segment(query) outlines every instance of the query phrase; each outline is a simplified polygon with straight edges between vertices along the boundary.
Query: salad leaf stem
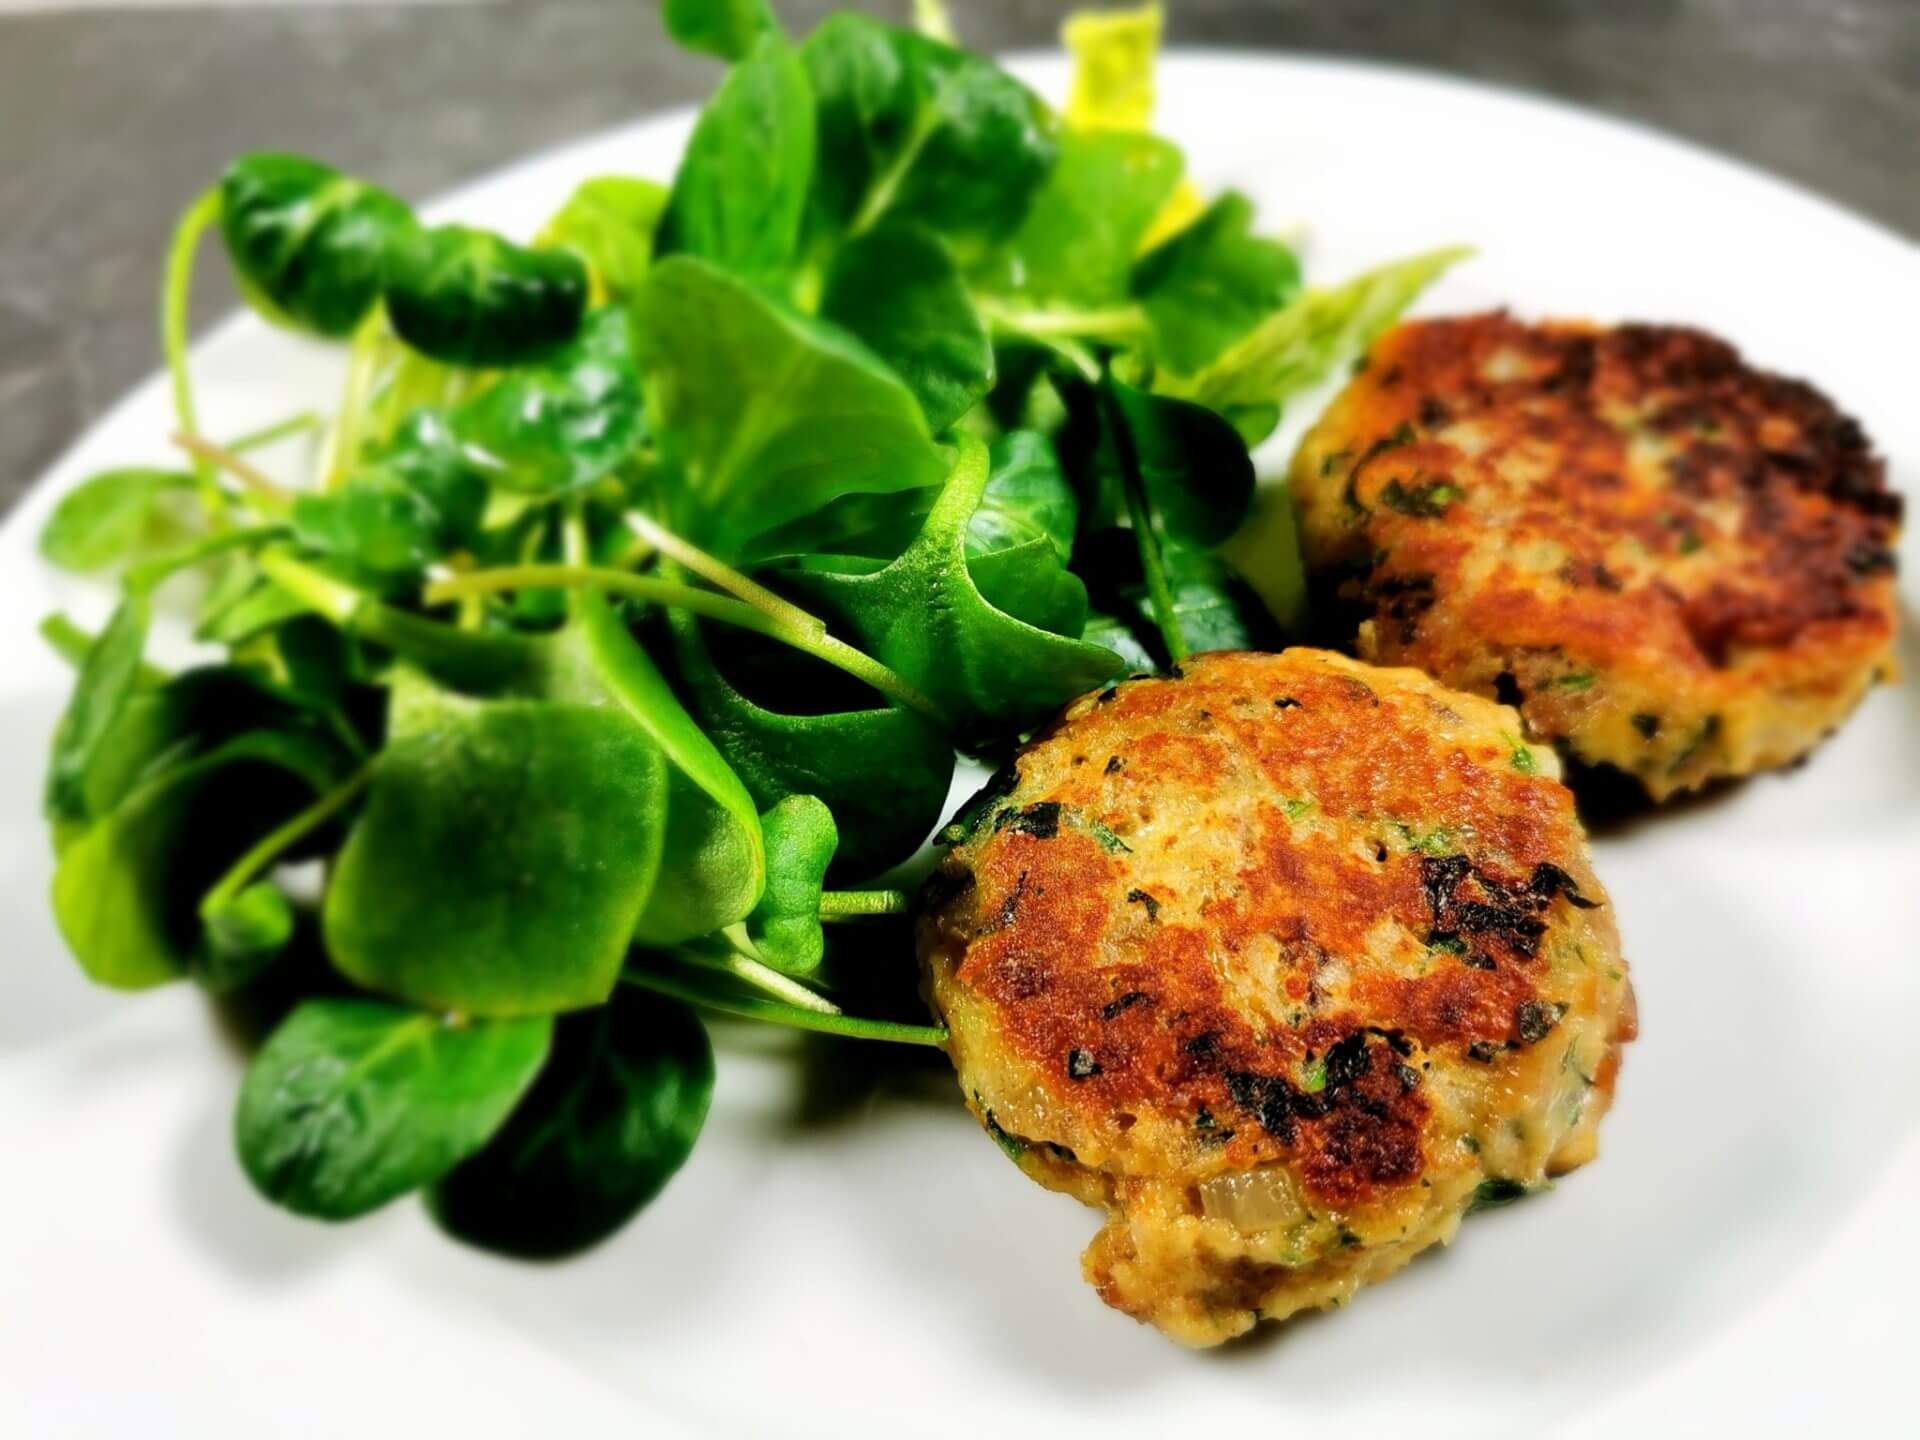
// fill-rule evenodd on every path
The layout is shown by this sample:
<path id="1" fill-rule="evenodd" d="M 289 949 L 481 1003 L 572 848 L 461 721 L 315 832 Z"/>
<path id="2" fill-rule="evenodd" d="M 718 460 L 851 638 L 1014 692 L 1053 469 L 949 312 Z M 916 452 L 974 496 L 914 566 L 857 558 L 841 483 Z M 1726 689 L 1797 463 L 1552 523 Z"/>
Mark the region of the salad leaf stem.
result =
<path id="1" fill-rule="evenodd" d="M 953 729 L 950 720 L 938 705 L 893 670 L 855 647 L 829 635 L 823 635 L 807 644 L 786 635 L 776 635 L 791 645 L 861 680 L 890 698 L 916 711 L 945 731 Z"/>
<path id="2" fill-rule="evenodd" d="M 84 664 L 99 637 L 72 621 L 63 611 L 47 614 L 38 627 L 38 633 L 59 658 L 77 669 Z M 137 685 L 145 688 L 165 683 L 170 673 L 159 667 L 143 661 L 137 671 Z"/>
<path id="3" fill-rule="evenodd" d="M 97 638 L 76 624 L 63 612 L 53 612 L 40 621 L 39 634 L 61 659 L 74 666 L 82 664 Z"/>
<path id="4" fill-rule="evenodd" d="M 261 569 L 274 581 L 317 613 L 342 628 L 353 629 L 363 610 L 377 604 L 360 590 L 297 560 L 290 555 L 275 552 L 261 557 Z"/>
<path id="5" fill-rule="evenodd" d="M 224 448 L 232 455 L 243 455 L 254 450 L 265 448 L 293 435 L 318 428 L 324 423 L 318 412 L 306 411 L 294 415 L 273 424 L 248 432 L 226 442 Z"/>
<path id="6" fill-rule="evenodd" d="M 662 605 L 684 608 L 722 622 L 741 625 L 770 635 L 778 633 L 762 613 L 730 597 L 660 577 L 636 575 L 612 568 L 569 564 L 528 563 L 461 573 L 429 584 L 422 593 L 423 604 L 432 606 L 473 597 L 525 589 L 580 589 L 592 587 Z"/>
<path id="7" fill-rule="evenodd" d="M 1143 308 L 1135 304 L 1095 310 L 1056 309 L 1015 307 L 985 296 L 976 296 L 975 304 L 983 318 L 999 333 L 1036 340 L 1075 339 L 1125 345 L 1141 338 L 1149 332 L 1149 321 Z"/>
<path id="8" fill-rule="evenodd" d="M 985 442 L 971 433 L 957 436 L 958 455 L 948 483 L 941 489 L 924 527 L 928 532 L 956 528 L 955 522 L 969 519 L 978 508 L 990 477 L 990 452 Z"/>
<path id="9" fill-rule="evenodd" d="M 330 439 L 324 472 L 324 488 L 329 491 L 337 490 L 343 485 L 357 460 L 362 443 L 361 428 L 370 404 L 370 393 L 384 347 L 385 319 L 383 307 L 377 304 L 356 329 L 350 346 L 346 376 L 340 409 Z"/>
<path id="10" fill-rule="evenodd" d="M 1138 550 L 1153 617 L 1166 646 L 1171 664 L 1178 665 L 1191 652 L 1179 623 L 1163 555 L 1146 492 L 1137 448 L 1130 424 L 1113 397 L 1110 387 L 1101 387 L 1102 407 L 1119 465 L 1128 514 Z"/>
<path id="11" fill-rule="evenodd" d="M 291 508 L 294 496 L 232 450 L 191 431 L 177 431 L 172 438 L 174 443 L 195 458 L 196 466 L 206 465 L 210 475 L 216 468 L 225 471 L 241 483 L 258 506 L 273 514 L 283 514 Z M 225 496 L 222 491 L 220 503 L 224 508 Z"/>
<path id="12" fill-rule="evenodd" d="M 825 623 L 728 565 L 669 531 L 640 511 L 629 511 L 626 518 L 630 529 L 655 550 L 721 589 L 761 611 L 793 633 L 824 636 L 827 630 Z"/>
<path id="13" fill-rule="evenodd" d="M 150 591 L 171 576 L 215 556 L 232 550 L 253 548 L 284 537 L 286 532 L 282 526 L 270 524 L 222 531 L 133 567 L 127 572 L 125 583 L 131 588 Z"/>
<path id="14" fill-rule="evenodd" d="M 577 496 L 568 501 L 561 523 L 561 539 L 564 561 L 569 568 L 588 567 L 591 557 L 591 550 L 583 502 Z M 578 620 L 581 609 L 581 590 L 568 588 L 566 595 L 569 617 Z"/>
<path id="15" fill-rule="evenodd" d="M 860 891 L 823 891 L 820 896 L 819 912 L 821 920 L 840 920 L 907 913 L 910 902 L 910 896 L 903 890 L 884 889 Z"/>
<path id="16" fill-rule="evenodd" d="M 523 589 L 570 589 L 593 588 L 691 612 L 711 620 L 755 631 L 830 664 L 947 729 L 947 721 L 939 707 L 894 671 L 864 652 L 826 633 L 819 621 L 794 607 L 786 607 L 813 623 L 808 628 L 789 626 L 773 615 L 740 599 L 655 576 L 642 576 L 611 568 L 577 565 L 525 564 L 469 572 L 431 583 L 423 593 L 423 602 L 430 606 L 479 595 Z"/>
<path id="17" fill-rule="evenodd" d="M 849 224 L 847 234 L 849 239 L 858 238 L 881 220 L 892 206 L 902 184 L 911 173 L 924 148 L 945 121 L 941 104 L 927 104 L 921 111 L 914 130 L 887 171 L 878 177 L 869 190 L 865 202 Z"/>
<path id="18" fill-rule="evenodd" d="M 372 780 L 375 766 L 369 763 L 348 779 L 264 836 L 235 862 L 207 894 L 202 910 L 213 910 L 233 900 L 285 851 L 353 801 Z"/>
<path id="19" fill-rule="evenodd" d="M 523 671 L 530 659 L 528 642 L 521 636 L 462 629 L 395 608 L 280 549 L 262 552 L 257 562 L 261 571 L 304 606 L 340 628 L 381 645 L 456 683 L 488 685 Z"/>
<path id="20" fill-rule="evenodd" d="M 788 1005 L 825 1014 L 841 1014 L 838 1006 L 797 981 L 773 969 L 758 957 L 759 953 L 742 922 L 726 927 L 722 932 L 732 949 L 717 953 L 687 951 L 686 958 L 697 964 L 728 974 Z"/>
<path id="21" fill-rule="evenodd" d="M 921 1026 L 809 1010 L 758 997 L 719 994 L 671 975 L 652 970 L 630 969 L 623 973 L 621 982 L 678 999 L 695 1006 L 736 1017 L 850 1038 L 877 1040 L 944 1048 L 949 1036 L 945 1027 Z"/>
<path id="22" fill-rule="evenodd" d="M 201 238 L 221 218 L 222 200 L 218 185 L 203 192 L 184 212 L 176 227 L 167 260 L 161 310 L 162 345 L 171 381 L 176 420 L 182 431 L 195 432 L 199 429 L 187 353 L 190 293 L 193 267 Z M 197 456 L 194 472 L 203 503 L 214 523 L 219 525 L 225 513 L 226 501 L 215 480 L 214 465 Z"/>

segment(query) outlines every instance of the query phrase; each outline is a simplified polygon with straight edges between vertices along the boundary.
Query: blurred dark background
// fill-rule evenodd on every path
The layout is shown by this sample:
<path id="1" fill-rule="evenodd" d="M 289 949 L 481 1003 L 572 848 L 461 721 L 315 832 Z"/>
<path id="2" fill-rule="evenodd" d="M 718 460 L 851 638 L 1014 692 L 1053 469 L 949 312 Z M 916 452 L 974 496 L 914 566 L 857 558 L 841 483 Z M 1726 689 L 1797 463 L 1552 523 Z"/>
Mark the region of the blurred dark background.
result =
<path id="1" fill-rule="evenodd" d="M 666 43 L 651 0 L 507 0 L 491 3 L 51 11 L 12 15 L 0 0 L 0 511 L 87 423 L 157 363 L 154 311 L 163 248 L 175 215 L 239 149 L 308 150 L 416 200 L 540 148 L 705 94 L 715 72 Z M 1170 0 L 1172 43 L 1322 53 L 1424 67 L 1549 94 L 1655 125 L 1791 177 L 1910 235 L 1920 235 L 1920 0 Z M 956 27 L 975 48 L 1010 49 L 1050 44 L 1069 5 L 1031 0 L 951 0 Z M 211 268 L 195 296 L 198 327 L 233 303 Z M 780 0 L 789 28 L 805 31 L 830 5 Z M 1409 134 L 1409 165 L 1445 165 Z M 901 20 L 908 0 L 857 6 Z M 1818 283 L 1820 256 L 1808 255 L 1806 273 L 1782 283 Z"/>

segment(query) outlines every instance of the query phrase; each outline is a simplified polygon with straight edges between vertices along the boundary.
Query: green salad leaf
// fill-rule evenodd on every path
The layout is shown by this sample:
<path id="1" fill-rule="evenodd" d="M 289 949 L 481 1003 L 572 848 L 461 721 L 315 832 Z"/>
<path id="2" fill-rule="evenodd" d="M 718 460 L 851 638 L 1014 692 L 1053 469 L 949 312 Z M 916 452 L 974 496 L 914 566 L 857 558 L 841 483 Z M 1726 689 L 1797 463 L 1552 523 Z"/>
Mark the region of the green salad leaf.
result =
<path id="1" fill-rule="evenodd" d="M 664 22 L 669 34 L 682 46 L 729 60 L 740 60 L 747 56 L 763 36 L 779 28 L 766 0 L 666 0 L 662 7 Z"/>
<path id="2" fill-rule="evenodd" d="M 1177 147 L 1152 135 L 1120 131 L 1068 132 L 1061 138 L 1059 159 L 1007 247 L 981 275 L 986 288 L 1037 309 L 1098 310 L 1128 302 L 1130 278 L 1140 243 L 1180 182 L 1185 163 Z"/>
<path id="3" fill-rule="evenodd" d="M 803 557 L 783 564 L 778 577 L 787 588 L 839 615 L 864 647 L 949 710 L 963 736 L 1023 728 L 1120 670 L 1117 656 L 1076 639 L 1085 617 L 1085 587 L 1061 565 L 1051 539 L 1041 538 L 1007 551 L 992 587 L 1001 599 L 1018 599 L 1031 617 L 1051 620 L 1057 629 L 1045 628 L 995 605 L 976 582 L 966 560 L 966 529 L 981 500 L 990 473 L 987 447 L 972 437 L 962 437 L 958 462 L 916 537 L 900 555 L 883 566 L 832 556 Z"/>
<path id="4" fill-rule="evenodd" d="M 597 177 L 582 183 L 536 237 L 536 248 L 568 250 L 586 265 L 597 297 L 619 303 L 630 299 L 643 281 L 653 257 L 656 232 L 668 202 L 669 190 L 653 181 L 614 175 Z"/>
<path id="5" fill-rule="evenodd" d="M 814 661 L 781 664 L 763 641 L 728 671 L 717 661 L 713 643 L 730 637 L 710 634 L 694 616 L 680 615 L 673 618 L 677 675 L 693 714 L 761 807 L 768 811 L 794 795 L 814 796 L 825 803 L 837 822 L 839 845 L 829 873 L 843 880 L 866 878 L 905 860 L 936 825 L 955 769 L 952 741 L 924 717 L 905 707 L 880 705 L 871 693 L 835 684 L 835 673 Z M 751 695 L 739 687 L 751 675 Z"/>
<path id="6" fill-rule="evenodd" d="M 576 338 L 536 363 L 516 368 L 461 406 L 451 420 L 465 462 L 501 490 L 544 497 L 592 485 L 627 462 L 639 444 L 642 427 L 642 404 L 629 318 L 622 308 L 606 307 L 587 315 Z"/>
<path id="7" fill-rule="evenodd" d="M 243 156 L 230 165 L 220 182 L 220 223 L 227 250 L 245 298 L 270 319 L 331 338 L 342 338 L 352 333 L 381 297 L 391 251 L 411 237 L 416 227 L 407 207 L 388 193 L 300 155 L 262 153 Z"/>
<path id="8" fill-rule="evenodd" d="M 196 481 L 190 473 L 155 468 L 129 467 L 95 474 L 60 499 L 39 537 L 40 554 L 64 570 L 79 572 L 93 571 L 138 557 L 170 497 L 190 494 Z"/>
<path id="9" fill-rule="evenodd" d="M 58 824 L 76 824 L 91 818 L 85 784 L 89 772 L 98 761 L 121 716 L 142 679 L 142 657 L 151 620 L 151 599 L 144 590 L 134 589 L 125 596 L 83 661 L 70 700 L 56 730 L 46 790 L 46 813 Z"/>
<path id="10" fill-rule="evenodd" d="M 968 522 L 965 544 L 970 559 L 1017 548 L 1040 538 L 1049 541 L 1063 566 L 1071 559 L 1078 518 L 1078 502 L 1052 443 L 1045 435 L 1029 430 L 1013 430 L 995 438 L 990 449 L 990 474 L 980 502 Z"/>
<path id="11" fill-rule="evenodd" d="M 754 800 L 708 736 L 692 720 L 657 667 L 610 606 L 601 597 L 586 597 L 578 630 L 592 670 L 592 690 L 602 692 L 662 751 L 669 763 L 665 858 L 660 879 L 633 928 L 641 942 L 664 945 L 703 935 L 738 922 L 754 907 L 765 883 L 765 850 Z"/>
<path id="12" fill-rule="evenodd" d="M 547 1017 L 486 1021 L 458 1021 L 373 1000 L 332 997 L 305 1001 L 278 1027 L 249 1067 L 234 1119 L 238 1153 L 250 1179 L 264 1196 L 294 1212 L 325 1220 L 354 1219 L 438 1178 L 489 1140 L 538 1073 L 549 1046 L 553 1022 Z"/>
<path id="13" fill-rule="evenodd" d="M 605 1006 L 559 1019 L 554 1029 L 551 1051 L 534 1084 L 487 1143 L 440 1178 L 428 1194 L 434 1217 L 451 1235 L 482 1248 L 519 1258 L 552 1259 L 576 1253 L 607 1239 L 656 1197 L 690 1154 L 707 1116 L 714 1082 L 714 1061 L 707 1034 L 693 1011 L 681 1002 L 624 987 Z"/>
<path id="14" fill-rule="evenodd" d="M 297 924 L 294 910 L 284 891 L 271 881 L 258 881 L 231 895 L 210 896 L 199 907 L 204 939 L 193 970 L 208 989 L 220 994 L 238 990 L 259 977 L 292 944 Z"/>
<path id="15" fill-rule="evenodd" d="M 474 453 L 440 412 L 425 408 L 414 412 L 335 490 L 298 495 L 289 516 L 294 537 L 303 548 L 334 563 L 346 578 L 387 594 L 416 585 L 429 565 L 475 542 L 488 498 L 488 482 Z M 207 636 L 234 644 L 280 625 L 297 610 L 284 592 L 265 586 L 237 594 L 229 606 L 216 607 L 208 618 Z"/>
<path id="16" fill-rule="evenodd" d="M 1256 485 L 1253 466 L 1244 444 L 1228 423 L 1207 407 L 1147 393 L 1109 378 L 1105 386 L 1109 423 L 1121 427 L 1128 460 L 1135 465 L 1157 527 L 1169 535 L 1203 548 L 1217 545 L 1234 533 L 1246 515 Z"/>
<path id="17" fill-rule="evenodd" d="M 1040 99 L 990 61 L 928 37 L 844 12 L 824 21 L 800 50 L 817 110 L 818 156 L 813 178 L 814 224 L 826 233 L 859 236 L 885 219 L 917 222 L 946 239 L 964 264 L 1013 232 L 1054 163 L 1057 124 Z"/>
<path id="18" fill-rule="evenodd" d="M 529 1015 L 601 1003 L 612 990 L 628 945 L 661 870 L 666 830 L 667 763 L 650 736 L 607 707 L 534 700 L 470 701 L 411 680 L 397 696 L 392 732 L 379 758 L 365 810 L 338 857 L 324 907 L 324 932 L 329 953 L 344 975 L 370 990 L 438 1009 L 485 1015 Z"/>
<path id="19" fill-rule="evenodd" d="M 204 942 L 200 900 L 256 842 L 329 788 L 338 777 L 336 758 L 328 748 L 298 734 L 268 730 L 243 734 L 200 756 L 157 766 L 110 810 L 63 845 L 54 874 L 53 911 L 63 937 L 90 978 L 116 989 L 142 989 L 185 976 L 197 967 Z"/>
<path id="20" fill-rule="evenodd" d="M 395 334 L 423 355 L 449 364 L 492 367 L 518 365 L 543 358 L 577 333 L 587 300 L 587 268 L 569 251 L 526 249 L 489 232 L 458 225 L 408 231 L 388 253 L 384 275 L 387 309 Z"/>
<path id="21" fill-rule="evenodd" d="M 784 307 L 741 280 L 692 257 L 676 257 L 658 264 L 635 306 L 636 343 L 646 383 L 646 404 L 659 436 L 660 460 L 672 482 L 663 497 L 674 528 L 726 557 L 737 554 L 746 541 L 846 494 L 897 491 L 938 483 L 947 466 L 913 394 L 875 355 L 848 334 Z"/>
<path id="22" fill-rule="evenodd" d="M 930 231 L 906 224 L 889 223 L 858 237 L 839 250 L 827 278 L 820 313 L 866 344 L 912 391 L 932 432 L 941 433 L 975 407 L 993 383 L 994 360 L 987 330 L 947 246 Z"/>
<path id="23" fill-rule="evenodd" d="M 1168 393 L 1193 400 L 1224 414 L 1276 406 L 1327 378 L 1341 359 L 1360 354 L 1435 278 L 1470 253 L 1460 247 L 1433 251 L 1375 269 L 1333 288 L 1306 290 L 1191 377 L 1162 377 L 1156 384 Z"/>
<path id="24" fill-rule="evenodd" d="M 1156 551 L 1166 580 L 1168 605 L 1165 628 L 1143 572 L 1139 548 L 1131 531 L 1116 529 L 1090 534 L 1084 542 L 1084 568 L 1103 629 L 1090 621 L 1086 636 L 1127 655 L 1133 670 L 1158 671 L 1177 659 L 1166 630 L 1177 635 L 1181 655 L 1217 650 L 1274 649 L 1282 643 L 1282 633 L 1254 590 L 1216 551 L 1175 538 L 1161 537 Z"/>
<path id="25" fill-rule="evenodd" d="M 1302 285 L 1298 259 L 1286 245 L 1252 235 L 1254 211 L 1250 200 L 1234 191 L 1221 195 L 1197 220 L 1140 259 L 1132 271 L 1131 288 L 1152 327 L 1155 355 L 1171 372 L 1196 373 L 1294 298 Z"/>
<path id="26" fill-rule="evenodd" d="M 661 255 L 690 255 L 755 283 L 771 283 L 795 263 L 815 165 L 815 114 L 805 72 L 799 57 L 778 33 L 761 34 L 702 112 L 675 178 L 657 243 Z"/>
<path id="27" fill-rule="evenodd" d="M 804 977 L 817 971 L 826 951 L 820 916 L 821 895 L 826 874 L 838 845 L 838 831 L 830 808 L 816 796 L 797 794 L 785 798 L 760 817 L 768 854 L 767 882 L 761 898 L 747 919 L 746 930 L 756 957 L 782 973 Z"/>
<path id="28" fill-rule="evenodd" d="M 430 562 L 443 553 L 441 517 L 429 501 L 402 478 L 385 469 L 373 468 L 354 475 L 346 486 L 332 493 L 304 494 L 296 499 L 291 515 L 294 536 L 306 550 L 336 559 L 349 576 L 381 590 L 415 584 Z"/>

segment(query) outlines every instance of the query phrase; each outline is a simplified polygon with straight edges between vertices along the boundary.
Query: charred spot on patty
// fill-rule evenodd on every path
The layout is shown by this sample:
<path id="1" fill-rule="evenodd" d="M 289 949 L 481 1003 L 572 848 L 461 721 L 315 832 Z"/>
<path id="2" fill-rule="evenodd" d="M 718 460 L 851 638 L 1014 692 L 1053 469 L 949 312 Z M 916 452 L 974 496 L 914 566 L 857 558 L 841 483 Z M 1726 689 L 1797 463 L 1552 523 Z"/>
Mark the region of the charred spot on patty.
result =
<path id="1" fill-rule="evenodd" d="M 1066 1070 L 1069 1078 L 1076 1081 L 1085 1080 L 1102 1072 L 1102 1067 L 1091 1051 L 1083 1048 L 1076 1048 L 1070 1052 L 1067 1059 Z"/>
<path id="2" fill-rule="evenodd" d="M 1583 896 L 1573 878 L 1557 865 L 1542 861 L 1535 866 L 1527 887 L 1531 893 L 1549 901 L 1556 895 L 1565 896 L 1571 904 L 1584 909 L 1596 908 L 1599 903 Z"/>

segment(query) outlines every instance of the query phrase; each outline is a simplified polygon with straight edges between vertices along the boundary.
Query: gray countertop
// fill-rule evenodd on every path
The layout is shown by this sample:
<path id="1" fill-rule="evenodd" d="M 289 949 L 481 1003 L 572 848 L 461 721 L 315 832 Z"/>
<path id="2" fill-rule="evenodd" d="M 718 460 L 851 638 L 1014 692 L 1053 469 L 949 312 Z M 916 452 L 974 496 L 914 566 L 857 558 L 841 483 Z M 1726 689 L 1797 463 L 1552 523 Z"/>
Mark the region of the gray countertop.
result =
<path id="1" fill-rule="evenodd" d="M 163 249 L 174 217 L 236 151 L 268 147 L 310 151 L 416 199 L 565 139 L 704 94 L 714 71 L 666 44 L 649 0 L 508 0 L 508 4 L 292 6 L 55 13 L 0 18 L 0 510 L 5 510 L 76 433 L 158 362 L 153 312 Z M 1173 0 L 1173 42 L 1356 56 L 1422 66 L 1551 94 L 1657 125 L 1786 175 L 1909 234 L 1920 234 L 1920 0 Z M 952 11 L 969 44 L 995 50 L 1048 43 L 1068 5 L 1031 0 L 953 0 Z M 212 266 L 194 298 L 197 326 L 233 303 Z M 789 25 L 803 30 L 828 6 L 781 0 Z M 904 1 L 859 7 L 900 14 Z"/>

